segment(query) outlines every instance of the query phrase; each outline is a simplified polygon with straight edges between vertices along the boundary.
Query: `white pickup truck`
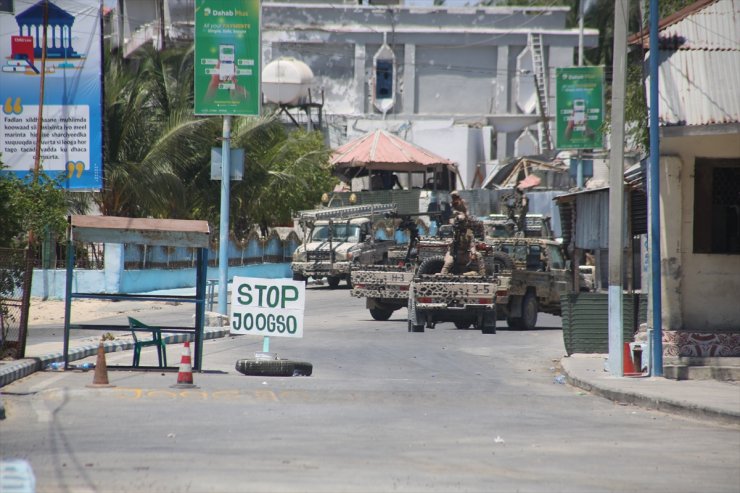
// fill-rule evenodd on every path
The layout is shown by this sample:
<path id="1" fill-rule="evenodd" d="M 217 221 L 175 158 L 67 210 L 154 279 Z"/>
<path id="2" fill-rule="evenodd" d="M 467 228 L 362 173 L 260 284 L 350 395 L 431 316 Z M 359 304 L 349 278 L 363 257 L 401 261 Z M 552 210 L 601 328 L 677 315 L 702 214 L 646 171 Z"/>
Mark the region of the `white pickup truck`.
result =
<path id="1" fill-rule="evenodd" d="M 394 240 L 377 239 L 374 224 L 376 220 L 396 211 L 395 204 L 369 204 L 365 205 L 300 211 L 298 218 L 300 224 L 304 231 L 304 241 L 294 252 L 291 265 L 294 280 L 301 280 L 327 278 L 330 288 L 336 288 L 343 279 L 351 286 L 350 272 L 352 264 L 370 265 L 386 263 L 391 249 L 395 244 Z"/>

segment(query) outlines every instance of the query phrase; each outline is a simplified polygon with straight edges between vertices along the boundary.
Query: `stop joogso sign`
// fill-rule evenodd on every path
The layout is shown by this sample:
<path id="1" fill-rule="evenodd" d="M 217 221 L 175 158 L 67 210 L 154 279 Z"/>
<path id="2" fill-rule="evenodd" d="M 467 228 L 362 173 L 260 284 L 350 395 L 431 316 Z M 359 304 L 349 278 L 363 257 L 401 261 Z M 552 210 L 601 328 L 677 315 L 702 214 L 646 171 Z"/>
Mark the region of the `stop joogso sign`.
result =
<path id="1" fill-rule="evenodd" d="M 302 338 L 303 334 L 303 318 L 305 303 L 305 282 L 282 279 L 268 279 L 235 277 L 232 286 L 232 300 L 231 325 L 230 334 L 248 334 L 266 336 Z"/>

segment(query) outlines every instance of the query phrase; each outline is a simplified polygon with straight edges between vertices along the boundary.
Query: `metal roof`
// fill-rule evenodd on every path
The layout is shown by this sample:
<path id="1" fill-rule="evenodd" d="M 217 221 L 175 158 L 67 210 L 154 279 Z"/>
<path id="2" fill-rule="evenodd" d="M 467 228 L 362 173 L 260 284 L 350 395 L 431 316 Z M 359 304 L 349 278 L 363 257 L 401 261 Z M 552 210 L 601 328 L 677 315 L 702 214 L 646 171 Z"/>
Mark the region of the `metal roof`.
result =
<path id="1" fill-rule="evenodd" d="M 740 22 L 740 0 L 717 0 L 711 3 L 704 0 L 693 5 L 671 17 L 669 22 L 663 22 L 660 29 L 659 116 L 661 126 L 689 126 L 740 123 Z M 642 41 L 647 44 L 647 36 L 642 36 Z"/>
<path id="2" fill-rule="evenodd" d="M 210 229 L 207 221 L 193 220 L 159 219 L 105 216 L 70 215 L 69 218 L 71 238 L 76 241 L 114 243 L 128 243 L 170 246 L 180 246 L 208 248 Z"/>

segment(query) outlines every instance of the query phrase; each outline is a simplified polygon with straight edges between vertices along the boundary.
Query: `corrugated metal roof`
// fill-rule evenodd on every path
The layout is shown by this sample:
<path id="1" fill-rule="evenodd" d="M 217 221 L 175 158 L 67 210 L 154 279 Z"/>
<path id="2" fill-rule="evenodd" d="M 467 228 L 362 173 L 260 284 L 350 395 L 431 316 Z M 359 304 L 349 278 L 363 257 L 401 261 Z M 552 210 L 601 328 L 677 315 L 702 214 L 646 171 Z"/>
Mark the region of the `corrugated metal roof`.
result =
<path id="1" fill-rule="evenodd" d="M 688 9 L 684 15 L 670 23 L 664 23 L 660 31 L 660 99 L 659 116 L 661 126 L 681 125 L 687 126 L 723 124 L 740 122 L 740 26 L 740 0 L 719 0 L 712 3 L 700 2 L 703 6 L 697 9 Z"/>

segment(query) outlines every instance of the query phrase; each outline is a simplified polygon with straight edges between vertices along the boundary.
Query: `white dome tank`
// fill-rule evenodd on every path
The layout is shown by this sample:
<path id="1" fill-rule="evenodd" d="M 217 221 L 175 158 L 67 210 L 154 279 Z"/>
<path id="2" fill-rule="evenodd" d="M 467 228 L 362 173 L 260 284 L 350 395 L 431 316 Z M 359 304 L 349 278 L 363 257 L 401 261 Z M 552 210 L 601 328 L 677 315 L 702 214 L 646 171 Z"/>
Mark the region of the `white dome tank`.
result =
<path id="1" fill-rule="evenodd" d="M 281 57 L 271 62 L 264 67 L 262 74 L 262 90 L 266 101 L 279 104 L 297 104 L 301 98 L 307 96 L 309 87 L 313 80 L 313 72 L 306 63 L 291 57 Z"/>

